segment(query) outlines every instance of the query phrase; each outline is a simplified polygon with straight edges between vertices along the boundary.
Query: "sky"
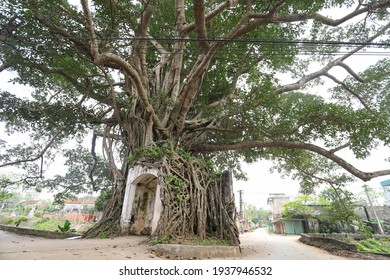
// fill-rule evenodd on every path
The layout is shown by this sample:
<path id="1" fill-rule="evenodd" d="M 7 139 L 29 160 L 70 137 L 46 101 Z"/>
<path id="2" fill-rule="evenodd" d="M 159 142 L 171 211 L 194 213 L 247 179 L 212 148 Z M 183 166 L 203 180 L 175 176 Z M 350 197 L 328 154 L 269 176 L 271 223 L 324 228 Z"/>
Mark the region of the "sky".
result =
<path id="1" fill-rule="evenodd" d="M 281 178 L 280 174 L 276 173 L 270 173 L 269 170 L 274 164 L 270 161 L 263 160 L 253 164 L 243 164 L 243 171 L 247 173 L 248 179 L 247 181 L 240 181 L 234 180 L 233 185 L 237 207 L 239 204 L 239 190 L 243 190 L 243 195 L 242 195 L 244 203 L 252 204 L 265 209 L 269 209 L 269 205 L 267 205 L 267 199 L 270 193 L 284 193 L 293 199 L 295 196 L 299 195 L 299 182 L 290 178 Z M 388 148 L 381 147 L 376 150 L 374 150 L 371 156 L 364 160 L 356 160 L 350 152 L 342 152 L 338 154 L 353 163 L 357 167 L 364 171 L 375 171 L 385 169 L 390 169 L 390 163 L 384 160 L 385 157 L 390 157 L 390 149 Z M 368 182 L 364 182 L 360 180 L 346 186 L 346 189 L 357 195 L 363 191 L 362 186 L 365 184 L 372 188 L 378 192 L 383 192 L 380 182 L 390 179 L 390 176 L 383 176 L 378 178 L 375 178 Z"/>

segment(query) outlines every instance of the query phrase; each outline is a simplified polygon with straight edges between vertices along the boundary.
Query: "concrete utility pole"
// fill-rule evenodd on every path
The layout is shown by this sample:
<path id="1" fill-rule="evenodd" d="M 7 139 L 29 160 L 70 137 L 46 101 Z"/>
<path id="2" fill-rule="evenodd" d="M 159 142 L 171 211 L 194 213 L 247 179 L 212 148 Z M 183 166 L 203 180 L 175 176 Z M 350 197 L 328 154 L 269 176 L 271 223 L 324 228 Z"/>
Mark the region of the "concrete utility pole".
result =
<path id="1" fill-rule="evenodd" d="M 384 232 L 377 215 L 372 203 L 372 202 L 367 189 L 367 185 L 363 185 L 363 188 L 367 196 L 368 200 L 368 201 L 373 212 L 379 229 L 379 233 L 382 235 L 384 235 Z"/>
<path id="2" fill-rule="evenodd" d="M 243 200 L 242 198 L 243 190 L 239 190 L 238 193 L 239 191 L 239 195 L 240 211 L 240 233 L 242 234 L 244 233 L 243 224 Z"/>

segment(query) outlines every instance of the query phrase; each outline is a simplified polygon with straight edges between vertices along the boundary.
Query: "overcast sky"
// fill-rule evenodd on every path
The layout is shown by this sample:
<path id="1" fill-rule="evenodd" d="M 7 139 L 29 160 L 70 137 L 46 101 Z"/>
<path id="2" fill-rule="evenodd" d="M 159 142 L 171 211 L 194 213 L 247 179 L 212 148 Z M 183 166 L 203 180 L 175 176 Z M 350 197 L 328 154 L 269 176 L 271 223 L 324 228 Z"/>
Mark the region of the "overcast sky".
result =
<path id="1" fill-rule="evenodd" d="M 243 201 L 260 207 L 267 208 L 267 199 L 270 193 L 284 193 L 288 195 L 294 196 L 298 195 L 299 187 L 299 182 L 288 178 L 282 179 L 278 173 L 270 173 L 269 169 L 273 164 L 269 161 L 261 161 L 252 165 L 244 164 L 242 169 L 247 173 L 249 180 L 247 181 L 234 181 L 234 188 L 237 208 L 238 207 L 239 197 L 238 191 L 243 189 Z M 384 160 L 385 157 L 390 157 L 390 149 L 382 147 L 372 152 L 372 156 L 364 160 L 357 160 L 352 156 L 350 152 L 341 152 L 337 154 L 348 160 L 363 171 L 375 171 L 385 169 L 390 169 L 390 163 Z M 380 182 L 390 179 L 390 176 L 383 176 L 364 183 L 363 181 L 359 180 L 347 186 L 347 189 L 355 194 L 362 192 L 362 186 L 366 184 L 378 191 L 382 192 L 383 188 L 381 187 Z"/>

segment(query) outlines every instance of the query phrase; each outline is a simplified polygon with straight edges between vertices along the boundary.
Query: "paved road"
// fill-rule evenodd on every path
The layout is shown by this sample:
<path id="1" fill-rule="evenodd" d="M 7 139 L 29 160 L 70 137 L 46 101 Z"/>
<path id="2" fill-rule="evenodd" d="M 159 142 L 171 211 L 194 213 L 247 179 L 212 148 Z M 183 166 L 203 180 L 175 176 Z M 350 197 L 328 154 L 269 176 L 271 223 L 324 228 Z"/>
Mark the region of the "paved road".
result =
<path id="1" fill-rule="evenodd" d="M 27 236 L 23 236 L 8 232 L 0 231 L 0 259 L 15 260 L 79 260 L 100 260 L 109 259 L 113 260 L 134 259 L 142 260 L 159 258 L 149 252 L 148 248 L 144 242 L 148 238 L 139 236 L 125 237 L 121 237 L 113 239 L 98 239 L 56 240 Z M 299 236 L 286 236 L 273 234 L 269 235 L 265 229 L 259 229 L 255 231 L 243 234 L 241 238 L 243 253 L 242 257 L 236 259 L 292 260 L 317 260 L 321 259 L 326 260 L 341 259 L 343 258 L 332 255 L 321 249 L 303 244 L 298 241 Z"/>
<path id="2" fill-rule="evenodd" d="M 329 254 L 327 251 L 311 246 L 302 243 L 298 241 L 300 235 L 287 235 L 269 234 L 266 229 L 262 228 L 255 231 L 246 233 L 240 237 L 243 249 L 243 257 L 240 259 L 252 259 L 275 260 L 339 260 L 343 258 Z"/>

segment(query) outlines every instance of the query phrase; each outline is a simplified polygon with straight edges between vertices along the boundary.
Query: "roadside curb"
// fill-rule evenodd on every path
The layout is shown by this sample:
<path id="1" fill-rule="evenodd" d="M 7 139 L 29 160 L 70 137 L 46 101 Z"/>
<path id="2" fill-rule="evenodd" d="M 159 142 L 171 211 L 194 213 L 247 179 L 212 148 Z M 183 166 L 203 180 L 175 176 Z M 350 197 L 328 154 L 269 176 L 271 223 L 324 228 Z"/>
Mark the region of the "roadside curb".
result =
<path id="1" fill-rule="evenodd" d="M 215 246 L 193 245 L 171 244 L 158 244 L 151 247 L 151 249 L 157 253 L 163 254 L 167 254 L 174 257 L 180 257 L 188 259 L 203 259 L 214 258 L 237 257 L 241 257 L 241 250 L 239 246 Z"/>
<path id="2" fill-rule="evenodd" d="M 19 227 L 12 226 L 0 225 L 0 230 L 7 231 L 22 235 L 27 235 L 41 237 L 51 239 L 62 239 L 78 237 L 80 236 L 80 234 L 68 233 L 57 232 L 49 231 L 38 230 L 34 229 Z"/>
<path id="3" fill-rule="evenodd" d="M 335 249 L 342 249 L 357 252 L 356 244 L 354 244 L 335 239 L 330 237 L 316 236 L 311 236 L 307 234 L 301 234 L 299 241 L 306 244 L 315 246 L 320 247 L 317 245 L 325 243 L 330 247 L 334 248 Z"/>

